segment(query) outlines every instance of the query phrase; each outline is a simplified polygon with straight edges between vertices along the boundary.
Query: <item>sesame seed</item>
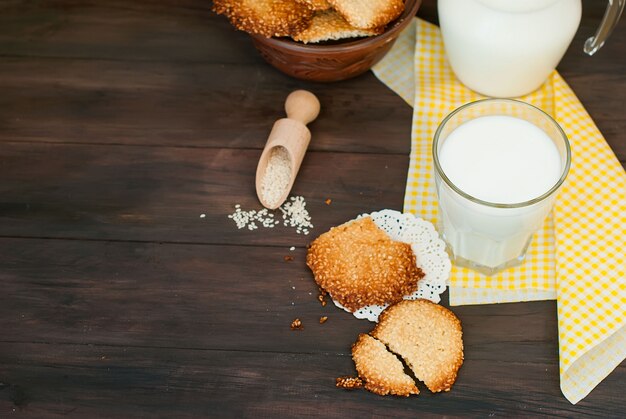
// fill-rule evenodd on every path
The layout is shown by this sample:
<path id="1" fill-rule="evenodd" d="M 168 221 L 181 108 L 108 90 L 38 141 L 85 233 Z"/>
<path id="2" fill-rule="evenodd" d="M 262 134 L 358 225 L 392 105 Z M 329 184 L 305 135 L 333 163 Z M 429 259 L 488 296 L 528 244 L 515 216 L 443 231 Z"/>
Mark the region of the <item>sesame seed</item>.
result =
<path id="1" fill-rule="evenodd" d="M 280 199 L 287 191 L 291 178 L 291 161 L 287 151 L 283 146 L 279 146 L 272 149 L 266 169 L 261 181 L 261 194 L 264 200 L 270 207 L 278 204 Z"/>
<path id="2" fill-rule="evenodd" d="M 297 234 L 301 234 L 308 235 L 313 226 L 310 215 L 306 208 L 306 202 L 302 196 L 292 197 L 279 208 L 283 219 L 283 226 L 294 228 Z M 241 205 L 237 204 L 233 213 L 226 216 L 234 221 L 238 229 L 246 228 L 250 231 L 258 229 L 259 227 L 268 228 L 273 228 L 281 223 L 275 219 L 275 213 L 267 209 L 245 211 L 241 209 Z M 295 250 L 295 246 L 291 246 L 290 251 Z"/>

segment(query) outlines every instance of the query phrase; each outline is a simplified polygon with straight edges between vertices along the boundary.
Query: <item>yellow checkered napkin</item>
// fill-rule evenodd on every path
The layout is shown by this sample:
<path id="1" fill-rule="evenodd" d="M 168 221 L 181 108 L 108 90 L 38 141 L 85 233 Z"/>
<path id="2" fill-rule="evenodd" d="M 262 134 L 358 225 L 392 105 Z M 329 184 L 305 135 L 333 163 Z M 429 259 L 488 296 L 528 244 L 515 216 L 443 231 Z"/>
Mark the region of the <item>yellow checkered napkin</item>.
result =
<path id="1" fill-rule="evenodd" d="M 561 390 L 573 404 L 582 399 L 605 377 L 626 358 L 626 279 L 624 250 L 626 246 L 626 174 L 594 123 L 571 89 L 555 70 L 542 88 L 520 99 L 538 107 L 554 117 L 564 129 L 570 141 L 572 152 L 572 163 L 568 178 L 560 192 L 553 213 L 535 235 L 523 265 L 489 277 L 464 268 L 453 267 L 450 280 L 450 305 L 496 303 L 556 299 L 558 308 Z M 377 77 L 397 93 L 414 108 L 410 165 L 406 188 L 404 208 L 434 223 L 437 217 L 437 200 L 434 186 L 431 148 L 433 135 L 440 121 L 456 107 L 483 98 L 462 85 L 455 77 L 445 59 L 443 44 L 437 27 L 416 18 L 414 23 L 402 34 L 390 52 L 373 70 Z"/>

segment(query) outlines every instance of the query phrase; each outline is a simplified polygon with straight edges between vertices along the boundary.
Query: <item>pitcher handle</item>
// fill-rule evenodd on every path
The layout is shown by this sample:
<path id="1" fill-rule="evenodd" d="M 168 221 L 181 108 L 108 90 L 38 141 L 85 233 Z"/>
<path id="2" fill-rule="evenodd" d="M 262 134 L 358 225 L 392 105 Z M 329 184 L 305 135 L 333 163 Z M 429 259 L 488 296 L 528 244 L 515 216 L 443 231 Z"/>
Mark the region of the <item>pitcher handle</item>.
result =
<path id="1" fill-rule="evenodd" d="M 602 21 L 597 31 L 594 36 L 587 39 L 584 45 L 584 52 L 591 56 L 602 47 L 618 22 L 622 12 L 626 3 L 626 0 L 610 0 Z"/>

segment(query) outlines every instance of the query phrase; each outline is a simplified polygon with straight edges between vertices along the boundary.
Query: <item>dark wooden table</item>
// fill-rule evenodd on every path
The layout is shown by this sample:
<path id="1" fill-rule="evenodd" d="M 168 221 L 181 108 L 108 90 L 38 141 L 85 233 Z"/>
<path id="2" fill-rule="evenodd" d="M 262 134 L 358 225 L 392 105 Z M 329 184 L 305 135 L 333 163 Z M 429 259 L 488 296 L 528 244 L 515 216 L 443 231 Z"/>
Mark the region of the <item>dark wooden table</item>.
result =
<path id="1" fill-rule="evenodd" d="M 626 367 L 623 363 L 583 401 L 573 407 L 559 391 L 556 309 L 554 302 L 459 307 L 454 309 L 464 324 L 466 361 L 451 393 L 401 399 L 335 389 L 334 377 L 353 373 L 350 344 L 372 325 L 316 300 L 316 287 L 304 262 L 307 243 L 318 234 L 359 214 L 383 208 L 401 209 L 408 161 L 411 109 L 370 73 L 349 81 L 332 84 L 311 84 L 288 78 L 262 62 L 246 34 L 234 31 L 224 19 L 211 14 L 209 1 L 185 0 L 32 1 L 6 0 L 0 3 L 0 298 L 0 417 L 302 417 L 524 416 L 624 416 Z M 295 88 L 307 88 L 318 94 L 324 110 L 311 128 L 315 136 L 293 193 L 305 196 L 315 227 L 311 236 L 298 235 L 290 228 L 240 232 L 227 217 L 238 203 L 245 209 L 260 208 L 253 189 L 256 163 L 273 121 L 283 115 L 283 98 Z M 582 44 L 602 18 L 604 2 L 586 0 L 581 28 L 559 69 L 582 100 L 622 163 L 626 158 L 626 23 L 621 23 L 605 47 L 593 59 L 583 55 Z M 427 0 L 418 15 L 436 22 L 435 2 Z M 293 333 L 288 325 L 298 316 L 306 329 Z M 324 326 L 317 323 L 320 315 L 330 318 Z"/>

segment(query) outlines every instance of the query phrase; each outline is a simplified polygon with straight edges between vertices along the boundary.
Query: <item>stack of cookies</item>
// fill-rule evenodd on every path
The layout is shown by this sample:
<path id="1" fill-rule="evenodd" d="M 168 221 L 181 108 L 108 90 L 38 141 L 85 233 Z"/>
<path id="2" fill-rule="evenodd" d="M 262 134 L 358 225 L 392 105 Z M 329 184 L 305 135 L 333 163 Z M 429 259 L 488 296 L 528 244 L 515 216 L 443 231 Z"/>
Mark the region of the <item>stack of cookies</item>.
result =
<path id="1" fill-rule="evenodd" d="M 228 17 L 233 26 L 240 30 L 269 37 L 289 37 L 302 43 L 311 43 L 348 38 L 373 36 L 383 33 L 387 24 L 397 18 L 404 10 L 404 0 L 213 0 L 213 10 Z"/>

